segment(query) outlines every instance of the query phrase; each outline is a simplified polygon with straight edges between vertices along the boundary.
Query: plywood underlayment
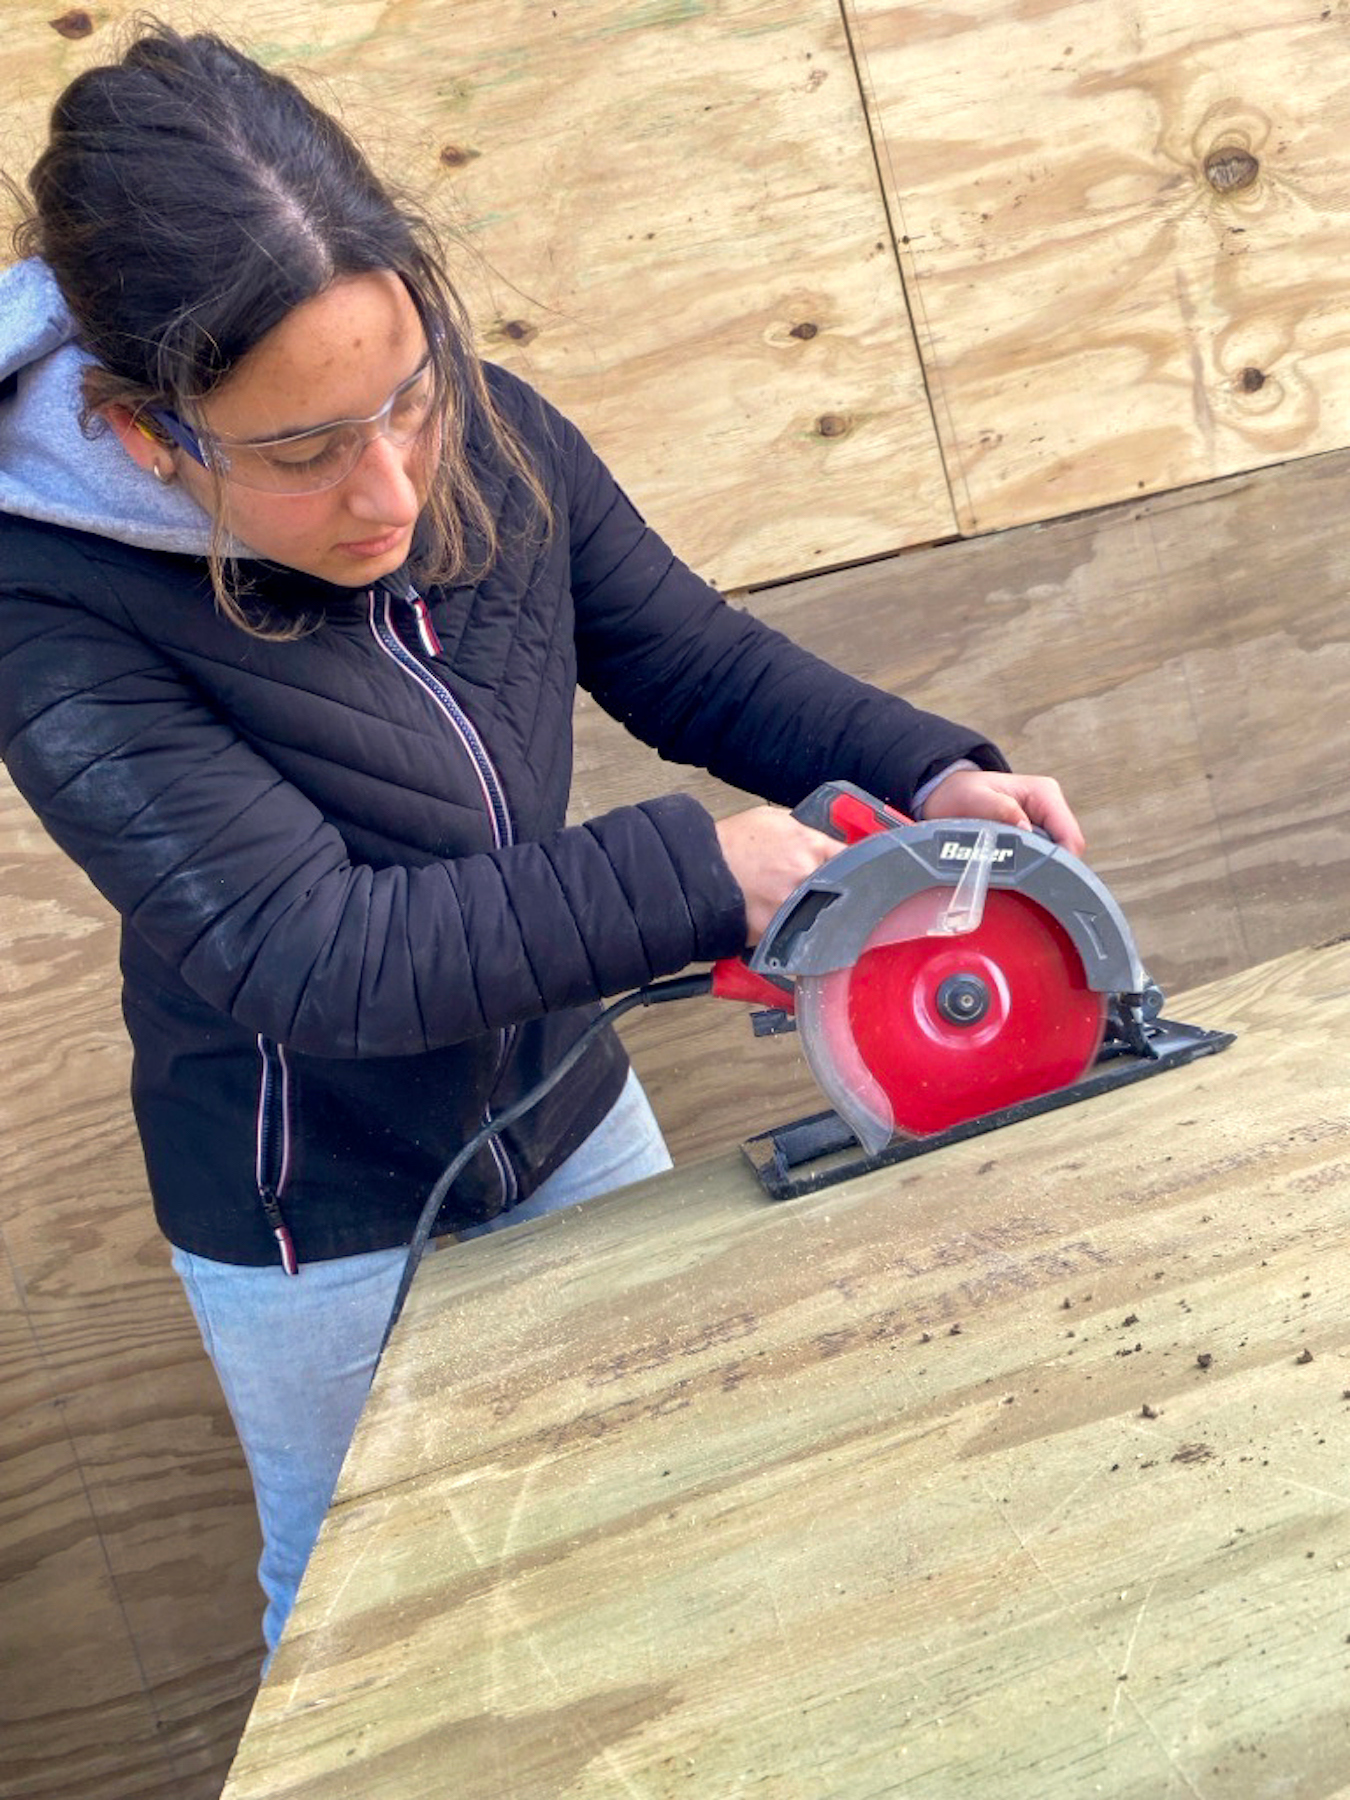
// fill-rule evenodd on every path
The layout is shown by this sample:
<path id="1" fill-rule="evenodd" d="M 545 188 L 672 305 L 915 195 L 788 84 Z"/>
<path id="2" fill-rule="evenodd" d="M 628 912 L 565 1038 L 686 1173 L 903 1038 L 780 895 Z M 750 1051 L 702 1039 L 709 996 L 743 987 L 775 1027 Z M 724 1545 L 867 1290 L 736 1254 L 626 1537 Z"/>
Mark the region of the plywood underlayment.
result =
<path id="1" fill-rule="evenodd" d="M 767 1800 L 1193 1796 L 1198 1800 L 1343 1796 L 1350 1757 L 1350 1488 L 1350 1339 L 1345 1318 L 1350 947 L 1269 963 L 1186 996 L 1183 1015 L 1239 1034 L 1222 1057 L 781 1206 L 765 1201 L 740 1157 L 723 1158 L 427 1261 L 385 1358 L 292 1619 L 241 1746 L 224 1800 L 433 1800 L 452 1788 L 464 1800 L 761 1795 Z"/>

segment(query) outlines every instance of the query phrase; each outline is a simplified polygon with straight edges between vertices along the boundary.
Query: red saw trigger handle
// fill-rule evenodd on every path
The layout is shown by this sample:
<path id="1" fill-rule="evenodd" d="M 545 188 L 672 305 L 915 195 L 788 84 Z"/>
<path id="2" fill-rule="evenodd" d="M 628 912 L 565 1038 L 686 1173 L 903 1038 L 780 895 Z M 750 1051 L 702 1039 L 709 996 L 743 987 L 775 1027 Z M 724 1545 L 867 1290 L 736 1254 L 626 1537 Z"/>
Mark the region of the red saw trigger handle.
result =
<path id="1" fill-rule="evenodd" d="M 745 957 L 726 957 L 712 964 L 712 995 L 717 998 L 740 1001 L 792 1013 L 794 1007 L 794 996 L 790 986 L 782 987 L 750 970 Z"/>
<path id="2" fill-rule="evenodd" d="M 872 835 L 912 823 L 907 816 L 888 806 L 852 783 L 839 781 L 822 784 L 792 811 L 795 820 L 850 845 Z M 718 998 L 738 1000 L 792 1012 L 795 997 L 790 984 L 779 986 L 751 971 L 745 957 L 725 958 L 712 965 L 712 994 Z"/>
<path id="3" fill-rule="evenodd" d="M 869 836 L 913 823 L 911 819 L 849 782 L 839 781 L 822 784 L 793 810 L 792 816 L 799 822 L 849 844 L 856 843 Z"/>

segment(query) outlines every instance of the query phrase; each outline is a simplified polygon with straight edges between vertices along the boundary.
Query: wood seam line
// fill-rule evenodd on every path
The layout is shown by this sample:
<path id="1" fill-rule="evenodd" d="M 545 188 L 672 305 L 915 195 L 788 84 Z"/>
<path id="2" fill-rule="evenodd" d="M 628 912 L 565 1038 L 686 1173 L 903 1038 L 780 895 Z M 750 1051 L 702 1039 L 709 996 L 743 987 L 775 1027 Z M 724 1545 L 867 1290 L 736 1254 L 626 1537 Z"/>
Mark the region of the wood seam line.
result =
<path id="1" fill-rule="evenodd" d="M 963 524 L 954 489 L 954 479 L 938 417 L 939 403 L 948 423 L 948 441 L 956 457 L 958 441 L 956 427 L 936 373 L 932 379 L 920 325 L 930 345 L 934 340 L 923 309 L 916 276 L 914 295 L 906 281 L 900 241 L 905 234 L 897 228 L 890 194 L 893 190 L 898 207 L 900 190 L 878 122 L 873 89 L 866 67 L 866 53 L 861 42 L 861 31 L 855 36 L 849 16 L 854 0 L 838 0 L 840 17 L 863 116 L 878 187 L 909 326 L 957 536 L 963 539 L 971 535 Z M 974 519 L 975 513 L 964 470 L 958 466 L 956 473 L 965 501 L 966 518 Z M 886 181 L 887 170 L 892 178 L 890 189 Z M 935 379 L 940 392 L 934 393 Z"/>

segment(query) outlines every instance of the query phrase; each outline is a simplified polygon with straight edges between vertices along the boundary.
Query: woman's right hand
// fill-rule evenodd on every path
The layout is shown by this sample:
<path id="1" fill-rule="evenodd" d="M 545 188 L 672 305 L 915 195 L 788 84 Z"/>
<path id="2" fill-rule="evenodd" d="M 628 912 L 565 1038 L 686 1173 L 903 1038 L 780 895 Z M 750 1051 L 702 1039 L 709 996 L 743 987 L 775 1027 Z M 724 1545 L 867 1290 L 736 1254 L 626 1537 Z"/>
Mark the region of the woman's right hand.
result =
<path id="1" fill-rule="evenodd" d="M 716 829 L 723 857 L 744 894 L 748 924 L 747 947 L 756 944 L 780 904 L 796 887 L 845 847 L 843 843 L 798 822 L 788 811 L 763 804 L 717 822 Z"/>

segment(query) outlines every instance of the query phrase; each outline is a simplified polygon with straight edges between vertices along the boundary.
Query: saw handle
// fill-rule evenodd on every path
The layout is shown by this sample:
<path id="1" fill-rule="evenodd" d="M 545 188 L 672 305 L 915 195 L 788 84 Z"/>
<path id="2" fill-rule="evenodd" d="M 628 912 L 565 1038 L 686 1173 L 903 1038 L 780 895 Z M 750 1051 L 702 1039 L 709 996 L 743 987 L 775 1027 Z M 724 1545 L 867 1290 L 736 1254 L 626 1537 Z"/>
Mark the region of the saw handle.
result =
<path id="1" fill-rule="evenodd" d="M 852 844 L 883 831 L 894 829 L 914 823 L 911 819 L 848 781 L 823 783 L 793 809 L 792 817 L 799 822 L 848 844 Z"/>
<path id="2" fill-rule="evenodd" d="M 872 835 L 912 823 L 910 819 L 848 781 L 823 783 L 792 810 L 794 820 L 850 845 Z M 795 996 L 791 982 L 780 985 L 751 971 L 746 956 L 724 958 L 712 965 L 712 995 L 719 998 L 736 1000 L 792 1012 Z"/>

